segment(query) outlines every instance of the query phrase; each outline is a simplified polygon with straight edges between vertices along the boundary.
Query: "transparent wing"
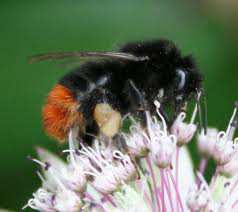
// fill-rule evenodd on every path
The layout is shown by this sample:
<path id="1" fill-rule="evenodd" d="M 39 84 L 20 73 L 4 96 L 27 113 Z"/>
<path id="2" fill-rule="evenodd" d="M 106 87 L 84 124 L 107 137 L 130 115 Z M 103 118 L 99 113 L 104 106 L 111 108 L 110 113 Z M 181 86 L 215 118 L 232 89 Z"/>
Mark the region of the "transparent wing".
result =
<path id="1" fill-rule="evenodd" d="M 133 61 L 137 62 L 138 61 L 145 61 L 149 59 L 147 56 L 141 56 L 139 57 L 128 53 L 118 52 L 85 52 L 75 51 L 73 52 L 55 52 L 43 54 L 36 55 L 31 57 L 29 61 L 30 63 L 37 62 L 45 60 L 59 60 L 69 58 L 92 58 L 92 57 L 97 58 L 109 58 L 121 60 Z"/>

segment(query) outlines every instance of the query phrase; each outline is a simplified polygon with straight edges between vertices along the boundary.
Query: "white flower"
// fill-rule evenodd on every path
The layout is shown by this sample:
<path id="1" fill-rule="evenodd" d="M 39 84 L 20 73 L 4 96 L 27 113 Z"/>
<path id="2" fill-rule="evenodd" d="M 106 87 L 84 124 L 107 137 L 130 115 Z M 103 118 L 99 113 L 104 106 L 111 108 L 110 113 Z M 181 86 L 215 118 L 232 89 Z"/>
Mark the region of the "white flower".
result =
<path id="1" fill-rule="evenodd" d="M 195 184 L 191 190 L 190 191 L 188 195 L 187 203 L 190 210 L 195 212 L 199 212 L 205 210 L 205 209 L 210 203 L 212 198 L 211 197 L 209 186 L 208 187 L 207 183 L 200 173 L 198 173 L 199 181 L 200 179 L 201 183 L 200 185 Z"/>
<path id="2" fill-rule="evenodd" d="M 219 165 L 223 165 L 229 162 L 233 157 L 237 151 L 237 146 L 233 141 L 228 138 L 225 132 L 220 132 L 217 137 L 217 141 L 214 148 L 213 155 L 212 155 L 214 159 Z"/>
<path id="3" fill-rule="evenodd" d="M 231 118 L 227 128 L 226 132 L 220 131 L 217 136 L 217 141 L 214 148 L 213 154 L 212 154 L 214 159 L 219 165 L 223 165 L 229 162 L 237 152 L 237 144 L 232 140 L 236 128 L 237 127 L 232 124 L 234 123 L 237 111 L 237 107 L 235 107 L 234 111 Z"/>
<path id="4" fill-rule="evenodd" d="M 33 195 L 24 208 L 29 207 L 35 210 L 46 212 L 74 212 L 79 211 L 96 212 L 121 212 L 125 211 L 132 212 L 140 211 L 145 212 L 169 211 L 194 212 L 238 212 L 238 206 L 238 167 L 237 163 L 238 157 L 236 144 L 238 140 L 233 138 L 235 128 L 234 124 L 236 113 L 236 108 L 225 133 L 209 128 L 206 132 L 202 131 L 198 136 L 198 148 L 201 155 L 200 167 L 204 169 L 195 176 L 191 158 L 186 145 L 195 133 L 196 127 L 194 123 L 196 107 L 189 124 L 184 123 L 185 114 L 181 112 L 173 125 L 172 129 L 168 129 L 168 125 L 159 110 L 160 106 L 159 102 L 155 101 L 157 112 L 157 117 L 151 117 L 150 113 L 146 110 L 147 127 L 142 129 L 139 123 L 134 121 L 129 133 L 123 133 L 129 151 L 122 152 L 115 146 L 111 146 L 112 142 L 102 143 L 100 139 L 95 139 L 92 146 L 85 146 L 82 142 L 80 148 L 72 130 L 69 134 L 69 149 L 64 151 L 68 156 L 66 162 L 49 152 L 41 148 L 36 149 L 41 160 L 30 158 L 42 167 L 42 174 L 37 173 L 42 181 L 42 185 Z M 212 156 L 217 163 L 216 170 L 213 174 L 211 182 L 207 182 L 203 176 L 206 166 L 204 156 Z"/>
<path id="5" fill-rule="evenodd" d="M 132 126 L 130 126 L 130 132 L 128 136 L 126 133 L 123 133 L 127 145 L 131 154 L 137 157 L 143 157 L 147 156 L 149 150 L 148 143 L 147 139 L 146 139 L 144 130 L 142 129 L 140 125 L 133 120 L 133 122 L 134 122 Z"/>
<path id="6" fill-rule="evenodd" d="M 150 147 L 151 154 L 153 159 L 157 165 L 161 168 L 165 168 L 171 165 L 173 155 L 176 149 L 176 139 L 174 136 L 170 135 L 161 134 L 160 138 L 159 139 L 153 138 L 155 139 L 151 140 Z"/>
<path id="7" fill-rule="evenodd" d="M 205 131 L 203 129 L 200 134 L 199 132 L 197 139 L 198 141 L 198 148 L 202 155 L 204 155 L 206 157 L 211 157 L 213 154 L 214 149 L 216 144 L 218 132 L 218 130 L 214 128 L 208 128 L 205 135 Z"/>
<path id="8" fill-rule="evenodd" d="M 65 212 L 76 212 L 80 211 L 80 210 L 82 206 L 82 202 L 80 197 L 75 192 L 65 189 L 61 189 L 63 190 L 58 190 L 55 197 L 54 203 L 54 207 L 56 211 Z"/>
<path id="9" fill-rule="evenodd" d="M 79 150 L 79 152 L 90 159 L 91 163 L 89 166 L 89 171 L 85 172 L 95 178 L 92 182 L 92 185 L 99 191 L 103 193 L 111 193 L 116 190 L 124 183 L 131 180 L 132 179 L 136 176 L 136 170 L 133 163 L 131 162 L 130 157 L 124 155 L 119 151 L 115 151 L 113 152 L 113 156 L 115 160 L 110 159 L 112 158 L 107 159 L 103 157 L 104 154 L 100 152 L 97 152 L 90 147 L 86 148 L 85 146 L 82 146 L 82 150 Z"/>
<path id="10" fill-rule="evenodd" d="M 235 176 L 238 172 L 238 152 L 236 152 L 230 161 L 223 165 L 218 166 L 218 171 L 223 174 L 229 177 Z M 237 142 L 236 140 L 235 143 Z"/>
<path id="11" fill-rule="evenodd" d="M 120 192 L 116 192 L 115 195 L 115 199 L 119 209 L 118 211 L 123 211 L 138 212 L 136 211 L 144 212 L 148 212 L 150 209 L 147 204 L 143 201 L 143 195 L 130 186 L 126 185 L 123 185 Z"/>
<path id="12" fill-rule="evenodd" d="M 52 193 L 48 191 L 43 188 L 39 188 L 34 194 L 33 192 L 33 198 L 29 199 L 28 203 L 22 208 L 25 209 L 26 207 L 30 207 L 31 208 L 39 211 L 50 212 L 55 212 L 54 203 L 55 195 Z"/>
<path id="13" fill-rule="evenodd" d="M 63 161 L 53 154 L 47 151 L 42 148 L 37 148 L 37 152 L 40 159 L 48 164 L 50 171 L 48 170 L 49 169 L 43 170 L 43 175 L 42 179 L 44 187 L 54 190 L 57 186 L 58 182 L 51 176 L 57 175 L 59 179 L 64 185 L 65 186 L 74 191 L 80 192 L 84 191 L 87 183 L 86 180 L 86 176 L 85 176 L 83 171 L 82 162 L 76 159 L 77 155 L 73 153 L 73 152 L 75 148 L 73 143 L 74 143 L 72 136 L 72 132 L 70 132 L 69 135 L 69 141 L 70 147 L 71 149 L 69 150 L 70 154 L 68 158 L 68 165 Z"/>
<path id="14" fill-rule="evenodd" d="M 173 155 L 176 149 L 176 144 L 177 140 L 175 136 L 173 135 L 169 135 L 167 130 L 167 126 L 165 121 L 162 115 L 160 114 L 159 109 L 160 105 L 159 102 L 155 102 L 155 104 L 157 108 L 157 113 L 162 121 L 163 129 L 160 128 L 157 120 L 152 121 L 152 120 L 148 112 L 147 111 L 146 117 L 147 115 L 148 138 L 149 148 L 151 152 L 151 155 L 153 159 L 159 167 L 164 168 L 165 168 L 171 165 Z"/>
<path id="15" fill-rule="evenodd" d="M 216 179 L 215 180 L 211 182 L 210 189 L 212 193 L 212 196 L 214 200 L 216 203 L 215 203 L 218 212 L 224 212 L 228 211 L 235 212 L 238 210 L 238 195 L 236 191 L 238 187 L 238 180 L 237 176 L 232 178 L 228 178 L 223 176 L 217 175 Z"/>
<path id="16" fill-rule="evenodd" d="M 113 154 L 114 158 L 118 161 L 114 162 L 116 163 L 116 167 L 115 172 L 117 172 L 120 177 L 120 180 L 123 182 L 128 182 L 132 180 L 136 179 L 137 175 L 137 171 L 134 164 L 131 160 L 129 156 L 127 155 L 122 154 L 120 151 L 114 151 Z"/>
<path id="17" fill-rule="evenodd" d="M 185 123 L 184 120 L 186 116 L 187 115 L 183 112 L 180 113 L 173 124 L 171 128 L 171 133 L 177 137 L 177 145 L 180 146 L 188 143 L 192 138 L 197 129 L 197 126 L 192 122 L 194 122 L 197 110 L 197 105 L 194 110 L 193 115 L 189 124 Z"/>

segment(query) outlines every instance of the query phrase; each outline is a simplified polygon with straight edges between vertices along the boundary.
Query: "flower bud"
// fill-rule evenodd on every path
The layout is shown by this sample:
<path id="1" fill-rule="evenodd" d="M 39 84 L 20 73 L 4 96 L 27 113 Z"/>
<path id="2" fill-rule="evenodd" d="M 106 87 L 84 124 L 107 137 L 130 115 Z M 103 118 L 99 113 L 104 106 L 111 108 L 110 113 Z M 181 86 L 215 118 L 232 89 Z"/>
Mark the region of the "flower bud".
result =
<path id="1" fill-rule="evenodd" d="M 215 145 L 213 153 L 213 157 L 217 164 L 219 165 L 223 165 L 227 163 L 232 159 L 234 155 L 237 150 L 237 145 L 233 143 L 233 141 L 227 138 L 226 134 L 224 132 L 220 132 L 217 137 L 217 141 Z"/>
<path id="2" fill-rule="evenodd" d="M 217 137 L 217 141 L 214 149 L 213 156 L 218 165 L 223 165 L 229 162 L 233 157 L 237 151 L 237 142 L 236 144 L 237 139 L 236 138 L 234 143 L 233 140 L 232 141 L 237 125 L 236 121 L 237 122 L 236 118 L 237 114 L 237 106 L 238 107 L 237 102 L 230 120 L 226 131 L 224 132 L 222 131 L 218 133 Z"/>
<path id="3" fill-rule="evenodd" d="M 157 119 L 152 120 L 149 113 L 146 114 L 147 120 L 147 125 L 149 137 L 147 138 L 149 141 L 149 147 L 151 154 L 152 158 L 155 162 L 160 168 L 165 168 L 171 165 L 173 155 L 176 149 L 176 143 L 177 141 L 175 136 L 173 135 L 169 135 L 167 129 L 167 125 L 165 120 L 159 110 L 160 104 L 158 101 L 155 101 L 156 110 L 158 115 L 160 118 L 162 123 L 162 127 L 159 127 L 159 125 Z"/>
<path id="4" fill-rule="evenodd" d="M 161 135 L 161 137 L 157 139 L 152 140 L 151 143 L 150 148 L 151 154 L 153 159 L 160 168 L 165 168 L 171 165 L 173 155 L 176 149 L 176 140 L 175 136 L 171 135 Z"/>
<path id="5" fill-rule="evenodd" d="M 141 128 L 140 126 L 136 125 L 132 125 L 130 128 L 130 134 L 128 135 L 124 134 L 125 139 L 130 152 L 133 156 L 140 157 L 145 157 L 148 153 L 148 142 L 144 135 L 145 132 Z"/>
<path id="6" fill-rule="evenodd" d="M 200 186 L 198 187 L 199 186 L 195 184 L 193 188 L 189 191 L 188 196 L 187 202 L 188 208 L 192 211 L 199 212 L 204 210 L 211 202 L 211 197 L 210 190 L 205 180 L 201 174 L 199 173 L 197 173 L 198 177 L 201 182 Z"/>
<path id="7" fill-rule="evenodd" d="M 209 157 L 213 155 L 213 153 L 215 146 L 217 138 L 218 132 L 218 130 L 214 128 L 208 128 L 206 134 L 205 133 L 203 129 L 202 132 L 198 134 L 197 141 L 198 139 L 198 148 L 201 153 L 202 154 L 207 157 Z"/>
<path id="8" fill-rule="evenodd" d="M 35 210 L 47 212 L 55 212 L 54 206 L 54 202 L 52 200 L 54 199 L 55 195 L 52 193 L 43 188 L 39 188 L 34 194 L 33 192 L 33 198 L 29 199 L 28 203 L 23 207 L 23 210 L 28 207 L 29 207 Z"/>
<path id="9" fill-rule="evenodd" d="M 222 174 L 228 177 L 232 177 L 236 175 L 237 175 L 238 171 L 238 162 L 237 164 L 238 158 L 238 152 L 236 152 L 230 161 L 223 165 L 218 166 L 218 171 Z"/>
<path id="10" fill-rule="evenodd" d="M 171 133 L 177 137 L 177 145 L 180 146 L 181 146 L 188 143 L 192 138 L 197 128 L 197 126 L 195 124 L 191 123 L 186 124 L 188 123 L 183 122 L 186 116 L 184 112 L 180 113 L 173 124 L 171 128 Z"/>
<path id="11" fill-rule="evenodd" d="M 85 190 L 87 182 L 86 177 L 83 173 L 83 171 L 82 169 L 78 167 L 74 167 L 71 165 L 72 166 L 68 166 L 64 173 L 62 173 L 62 181 L 65 185 L 67 187 L 71 190 L 73 191 L 82 192 Z"/>
<path id="12" fill-rule="evenodd" d="M 56 194 L 54 202 L 54 207 L 56 211 L 63 212 L 76 212 L 80 211 L 81 208 L 83 204 L 78 194 L 69 190 L 59 190 Z"/>
<path id="13" fill-rule="evenodd" d="M 92 183 L 93 187 L 98 191 L 105 194 L 109 194 L 115 191 L 120 188 L 121 182 L 119 178 L 116 174 L 114 167 L 105 167 L 101 173 L 100 173 L 96 176 L 95 177 Z"/>
<path id="14" fill-rule="evenodd" d="M 116 167 L 115 172 L 117 172 L 119 177 L 121 181 L 126 182 L 128 182 L 137 178 L 137 171 L 134 164 L 131 160 L 129 156 L 128 155 L 124 155 L 119 151 L 115 151 L 113 152 L 114 158 L 118 160 L 116 164 Z"/>
<path id="15" fill-rule="evenodd" d="M 188 195 L 188 197 L 187 204 L 190 210 L 195 212 L 199 212 L 206 208 L 206 207 L 208 204 L 209 200 L 207 192 L 205 190 L 201 190 L 195 189 L 195 190 L 190 192 Z"/>

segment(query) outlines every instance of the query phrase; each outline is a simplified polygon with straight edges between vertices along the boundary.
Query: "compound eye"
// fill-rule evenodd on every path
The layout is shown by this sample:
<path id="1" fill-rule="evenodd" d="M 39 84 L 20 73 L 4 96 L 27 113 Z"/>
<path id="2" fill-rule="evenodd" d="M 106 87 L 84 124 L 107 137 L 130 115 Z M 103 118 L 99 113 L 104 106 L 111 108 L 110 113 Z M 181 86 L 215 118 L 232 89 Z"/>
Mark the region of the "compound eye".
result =
<path id="1" fill-rule="evenodd" d="M 181 69 L 177 69 L 176 72 L 176 80 L 177 90 L 180 91 L 184 89 L 186 81 L 186 77 L 187 73 L 183 70 Z"/>

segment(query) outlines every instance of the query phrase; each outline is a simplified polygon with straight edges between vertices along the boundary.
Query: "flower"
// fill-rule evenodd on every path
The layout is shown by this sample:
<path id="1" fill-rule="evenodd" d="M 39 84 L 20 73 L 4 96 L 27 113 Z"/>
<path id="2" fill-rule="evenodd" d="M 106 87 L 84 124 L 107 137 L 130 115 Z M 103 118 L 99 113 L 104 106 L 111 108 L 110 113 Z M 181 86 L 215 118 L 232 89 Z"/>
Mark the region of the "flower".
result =
<path id="1" fill-rule="evenodd" d="M 34 194 L 33 192 L 33 198 L 31 198 L 28 202 L 23 208 L 24 210 L 27 207 L 29 207 L 35 210 L 49 212 L 53 212 L 55 211 L 54 204 L 55 195 L 52 193 L 48 191 L 43 188 L 39 188 Z"/>
<path id="2" fill-rule="evenodd" d="M 151 154 L 151 156 L 157 165 L 161 168 L 165 168 L 171 165 L 172 159 L 172 157 L 176 149 L 176 145 L 177 141 L 176 137 L 173 135 L 168 133 L 166 123 L 163 117 L 159 111 L 159 109 L 160 105 L 158 101 L 154 101 L 157 108 L 157 113 L 160 118 L 162 122 L 162 129 L 160 126 L 157 119 L 155 117 L 153 122 L 148 112 L 147 115 L 146 113 L 147 119 L 148 137 L 147 137 Z"/>
<path id="3" fill-rule="evenodd" d="M 199 173 L 198 172 L 198 176 L 202 183 L 198 186 L 196 183 L 194 186 L 190 191 L 188 196 L 187 203 L 190 210 L 197 212 L 204 210 L 210 203 L 211 199 L 210 189 L 202 175 Z"/>
<path id="4" fill-rule="evenodd" d="M 238 172 L 238 162 L 237 164 L 238 158 L 238 153 L 236 152 L 230 161 L 223 165 L 218 166 L 218 170 L 220 173 L 225 175 L 229 177 L 235 176 Z M 235 143 L 237 143 L 237 139 L 235 139 Z"/>
<path id="5" fill-rule="evenodd" d="M 216 144 L 218 132 L 219 131 L 215 128 L 208 128 L 205 134 L 205 130 L 203 129 L 198 135 L 197 140 L 198 145 L 198 149 L 203 156 L 207 157 L 211 157 L 213 154 L 214 149 Z"/>
<path id="6" fill-rule="evenodd" d="M 183 112 L 180 113 L 174 122 L 171 128 L 171 133 L 177 137 L 177 145 L 181 146 L 188 143 L 192 138 L 195 132 L 196 132 L 197 126 L 193 123 L 195 119 L 197 111 L 197 105 L 196 105 L 191 119 L 190 122 L 191 123 L 186 124 L 188 123 L 183 122 L 186 116 L 187 115 Z"/>
<path id="7" fill-rule="evenodd" d="M 63 190 L 59 190 L 57 195 L 55 196 L 54 205 L 54 209 L 57 211 L 77 212 L 78 211 L 82 208 L 82 201 L 79 195 L 77 195 L 77 193 L 70 191 L 72 190 L 65 189 L 61 189 Z"/>
<path id="8" fill-rule="evenodd" d="M 130 127 L 130 132 L 129 134 L 123 133 L 126 143 L 131 154 L 136 157 L 146 157 L 149 151 L 148 141 L 146 138 L 145 134 L 146 134 L 140 125 L 132 118 L 133 123 Z"/>
<path id="9" fill-rule="evenodd" d="M 214 159 L 219 165 L 223 165 L 229 162 L 237 152 L 237 147 L 238 147 L 236 142 L 232 140 L 233 138 L 236 127 L 234 124 L 237 111 L 237 105 L 234 110 L 231 118 L 227 128 L 226 132 L 222 131 L 218 133 L 217 138 L 216 144 L 215 145 L 214 150 L 212 153 L 212 155 Z"/>
<path id="10" fill-rule="evenodd" d="M 125 211 L 132 212 L 140 211 L 145 212 L 170 212 L 221 212 L 229 211 L 234 212 L 238 211 L 238 180 L 237 149 L 236 144 L 238 140 L 234 136 L 236 116 L 236 107 L 225 132 L 210 128 L 200 131 L 197 137 L 198 143 L 198 149 L 201 154 L 200 163 L 201 170 L 195 172 L 187 146 L 195 133 L 197 127 L 194 123 L 196 114 L 196 106 L 189 124 L 184 123 L 186 113 L 180 113 L 170 129 L 160 111 L 160 103 L 155 101 L 157 116 L 153 116 L 146 110 L 147 125 L 145 129 L 131 117 L 133 123 L 128 133 L 122 133 L 127 146 L 124 150 L 112 145 L 112 141 L 102 142 L 97 137 L 91 147 L 77 141 L 72 129 L 69 134 L 69 148 L 63 151 L 68 154 L 66 162 L 43 148 L 37 148 L 39 160 L 34 158 L 29 158 L 41 166 L 42 172 L 38 174 L 42 182 L 41 187 L 36 190 L 24 208 L 29 207 L 35 210 L 47 212 L 61 212 L 92 211 L 121 212 Z M 206 181 L 203 175 L 206 168 L 206 161 L 209 156 L 216 161 L 216 169 L 212 176 L 211 181 Z"/>

